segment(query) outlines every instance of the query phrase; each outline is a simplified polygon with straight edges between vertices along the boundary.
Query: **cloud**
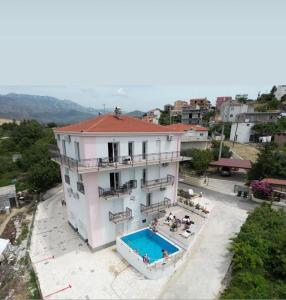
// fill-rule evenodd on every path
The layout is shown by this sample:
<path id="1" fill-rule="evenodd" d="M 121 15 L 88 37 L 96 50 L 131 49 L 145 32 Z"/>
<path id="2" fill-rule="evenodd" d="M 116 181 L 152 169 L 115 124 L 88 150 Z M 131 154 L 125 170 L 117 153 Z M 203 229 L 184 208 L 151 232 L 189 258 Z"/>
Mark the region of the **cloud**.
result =
<path id="1" fill-rule="evenodd" d="M 113 96 L 128 97 L 128 94 L 126 89 L 122 88 L 118 88 L 117 90 L 113 95 Z"/>

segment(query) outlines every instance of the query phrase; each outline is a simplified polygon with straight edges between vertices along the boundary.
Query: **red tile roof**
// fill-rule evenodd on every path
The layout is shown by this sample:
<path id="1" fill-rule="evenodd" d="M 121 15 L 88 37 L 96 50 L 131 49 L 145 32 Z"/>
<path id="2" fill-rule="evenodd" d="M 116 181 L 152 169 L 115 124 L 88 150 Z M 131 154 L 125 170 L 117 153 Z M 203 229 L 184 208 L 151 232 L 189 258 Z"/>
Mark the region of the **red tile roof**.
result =
<path id="1" fill-rule="evenodd" d="M 124 115 L 117 117 L 113 114 L 107 114 L 83 121 L 79 123 L 73 124 L 59 128 L 55 129 L 55 133 L 76 132 L 85 132 L 90 133 L 95 132 L 99 132 L 103 133 L 108 132 L 140 132 L 145 133 L 160 132 L 164 133 L 175 132 L 179 132 L 181 131 L 172 128 L 168 128 L 164 126 L 153 124 L 147 122 L 130 116 Z"/>
<path id="2" fill-rule="evenodd" d="M 207 131 L 209 130 L 205 127 L 203 127 L 198 125 L 192 124 L 188 124 L 179 123 L 175 124 L 167 125 L 165 127 L 173 129 L 177 131 L 187 131 L 191 129 L 195 130 L 196 131 Z"/>
<path id="3" fill-rule="evenodd" d="M 222 159 L 210 163 L 211 166 L 223 167 L 224 166 L 234 168 L 250 169 L 251 167 L 251 161 L 249 160 L 231 159 L 222 158 Z"/>
<path id="4" fill-rule="evenodd" d="M 264 182 L 266 182 L 271 185 L 271 184 L 274 185 L 281 185 L 285 186 L 284 185 L 286 186 L 286 180 L 279 179 L 269 178 L 265 178 L 261 181 Z"/>

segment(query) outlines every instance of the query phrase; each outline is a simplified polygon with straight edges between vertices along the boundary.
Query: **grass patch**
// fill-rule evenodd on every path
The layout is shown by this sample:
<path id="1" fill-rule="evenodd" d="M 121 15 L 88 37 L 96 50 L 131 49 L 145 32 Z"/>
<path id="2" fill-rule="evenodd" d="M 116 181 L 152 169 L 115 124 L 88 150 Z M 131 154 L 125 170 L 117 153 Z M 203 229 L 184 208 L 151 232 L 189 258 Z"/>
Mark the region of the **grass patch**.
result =
<path id="1" fill-rule="evenodd" d="M 28 236 L 29 232 L 29 228 L 27 224 L 23 222 L 22 224 L 22 228 L 21 233 L 17 239 L 16 242 L 17 245 L 20 245 L 24 239 L 25 240 Z"/>
<path id="2" fill-rule="evenodd" d="M 28 299 L 41 299 L 41 298 L 37 283 L 37 278 L 35 273 L 33 269 L 31 270 L 30 271 L 30 280 L 29 280 L 27 288 L 28 292 Z"/>

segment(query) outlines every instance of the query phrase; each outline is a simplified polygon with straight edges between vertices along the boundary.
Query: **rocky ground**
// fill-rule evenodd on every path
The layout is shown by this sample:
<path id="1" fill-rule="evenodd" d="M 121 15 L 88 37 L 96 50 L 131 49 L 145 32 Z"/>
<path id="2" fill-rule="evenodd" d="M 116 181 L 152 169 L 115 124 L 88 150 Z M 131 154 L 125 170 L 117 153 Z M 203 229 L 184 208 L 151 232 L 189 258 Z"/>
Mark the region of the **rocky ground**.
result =
<path id="1" fill-rule="evenodd" d="M 19 299 L 36 299 L 40 298 L 39 292 L 37 288 L 35 275 L 29 263 L 27 247 L 33 212 L 33 206 L 29 205 L 19 212 L 15 213 L 6 225 L 1 235 L 1 238 L 9 239 L 11 243 L 9 249 L 6 259 L 0 264 L 0 299 L 10 300 Z"/>

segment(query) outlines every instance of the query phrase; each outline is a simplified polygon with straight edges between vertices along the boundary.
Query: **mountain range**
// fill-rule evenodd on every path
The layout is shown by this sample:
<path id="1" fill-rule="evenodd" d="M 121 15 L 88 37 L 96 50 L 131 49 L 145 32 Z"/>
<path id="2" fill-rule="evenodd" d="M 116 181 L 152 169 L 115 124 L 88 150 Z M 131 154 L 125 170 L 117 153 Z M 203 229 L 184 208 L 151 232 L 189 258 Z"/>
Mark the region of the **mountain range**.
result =
<path id="1" fill-rule="evenodd" d="M 60 124 L 64 124 L 76 122 L 93 117 L 104 110 L 100 109 L 88 108 L 78 104 L 70 100 L 61 100 L 53 97 L 36 95 L 18 94 L 11 93 L 6 95 L 0 95 L 0 117 L 4 118 L 20 120 L 27 119 L 35 119 L 43 123 L 54 122 Z M 107 109 L 106 111 L 111 111 Z"/>

